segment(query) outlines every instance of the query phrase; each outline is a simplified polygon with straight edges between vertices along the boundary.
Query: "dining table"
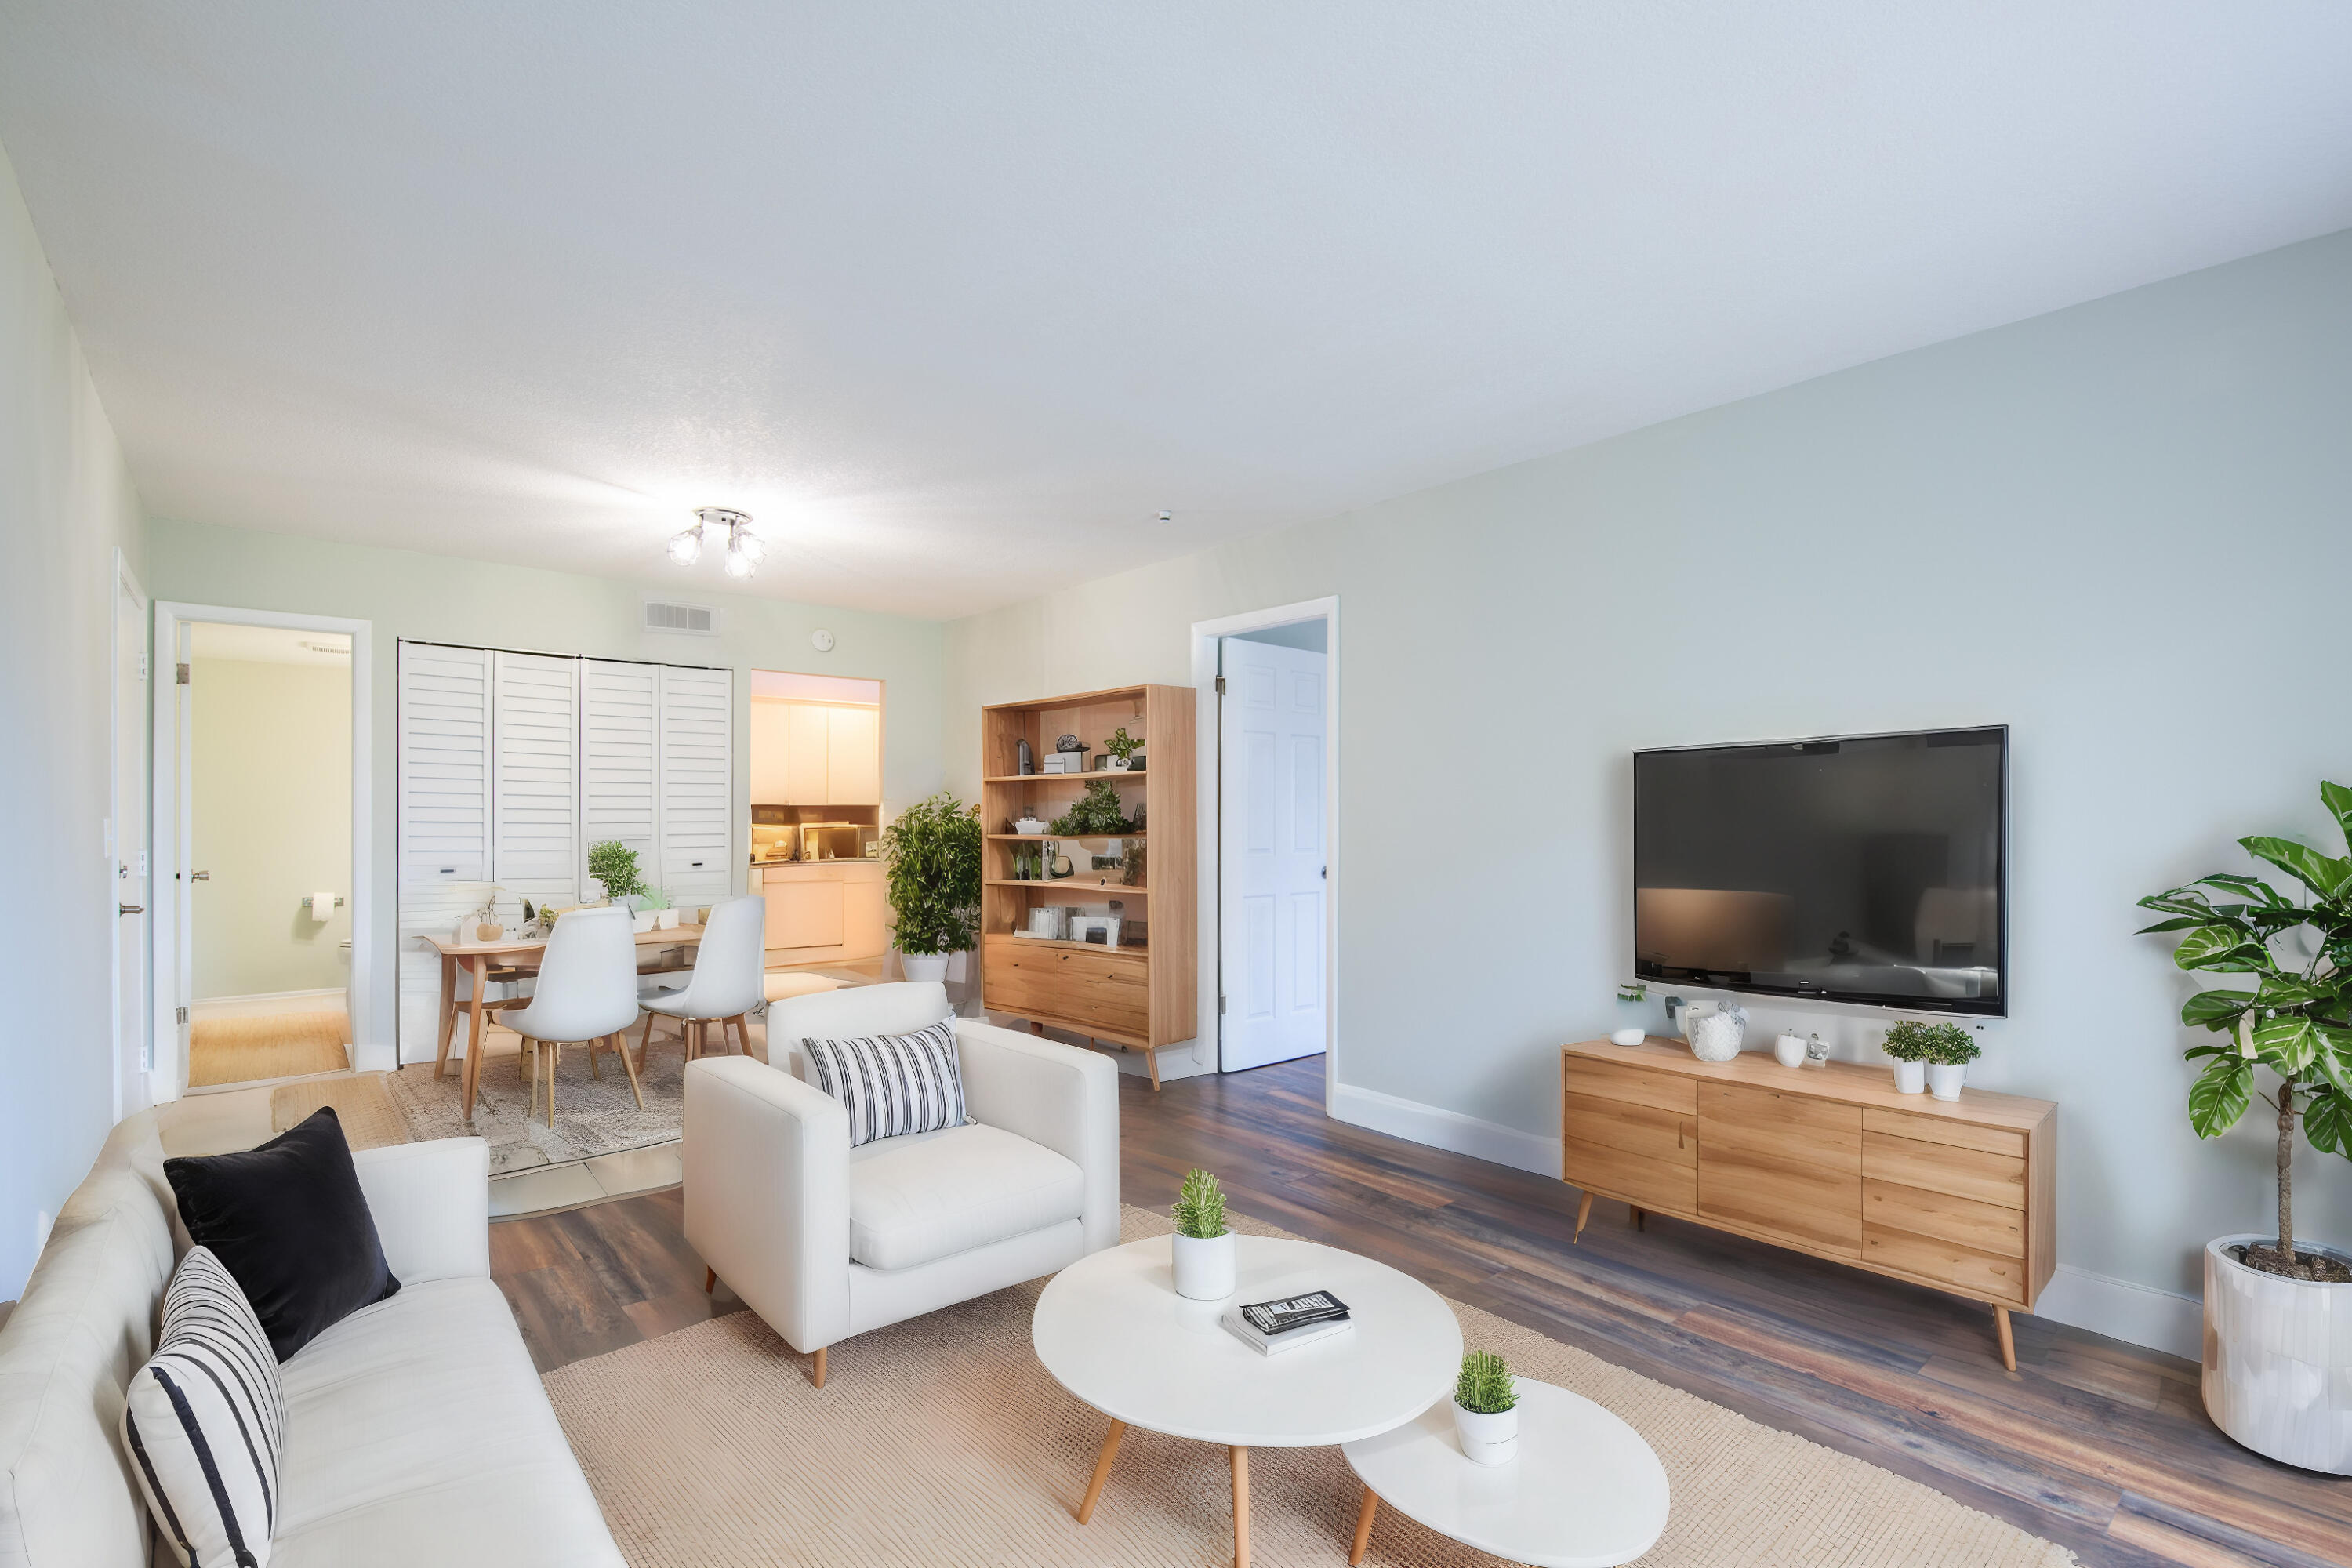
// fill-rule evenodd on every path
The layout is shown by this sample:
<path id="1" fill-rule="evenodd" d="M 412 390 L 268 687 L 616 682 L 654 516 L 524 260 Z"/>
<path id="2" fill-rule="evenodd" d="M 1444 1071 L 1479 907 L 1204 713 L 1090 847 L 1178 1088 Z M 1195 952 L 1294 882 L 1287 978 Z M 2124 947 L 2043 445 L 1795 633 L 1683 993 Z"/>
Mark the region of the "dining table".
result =
<path id="1" fill-rule="evenodd" d="M 472 1124 L 490 1005 L 484 1005 L 492 969 L 536 970 L 536 958 L 548 943 L 547 936 L 505 936 L 487 940 L 426 933 L 425 940 L 439 953 L 442 973 L 435 1079 L 444 1077 L 453 1041 L 456 1016 L 461 1009 L 470 1014 L 467 1048 L 461 1068 L 463 1112 L 468 1128 Z M 639 953 L 638 974 L 676 972 L 690 967 L 690 955 L 702 940 L 704 927 L 682 921 L 675 926 L 635 932 L 633 937 Z M 470 1003 L 461 1007 L 457 993 L 460 971 L 470 972 Z M 660 955 L 674 952 L 679 956 L 665 963 Z"/>

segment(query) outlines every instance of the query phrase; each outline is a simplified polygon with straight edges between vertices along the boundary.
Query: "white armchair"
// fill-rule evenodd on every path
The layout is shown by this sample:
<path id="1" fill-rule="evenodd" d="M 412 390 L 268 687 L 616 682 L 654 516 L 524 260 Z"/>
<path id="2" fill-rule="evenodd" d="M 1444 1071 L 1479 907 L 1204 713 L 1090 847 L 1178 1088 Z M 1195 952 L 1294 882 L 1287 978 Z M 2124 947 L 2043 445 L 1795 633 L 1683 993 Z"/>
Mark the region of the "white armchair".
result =
<path id="1" fill-rule="evenodd" d="M 863 986 L 772 1003 L 767 1012 L 768 1067 L 742 1056 L 697 1058 L 685 1075 L 684 1187 L 686 1237 L 707 1263 L 706 1289 L 720 1278 L 791 1345 L 814 1357 L 814 1380 L 823 1386 L 827 1347 L 845 1339 L 1053 1272 L 1119 1239 L 1118 1072 L 1107 1058 L 983 1023 L 956 1019 L 959 1065 L 971 1125 L 850 1146 L 844 1106 L 803 1079 L 800 1039 L 914 1032 L 950 1016 L 944 986 L 935 982 Z"/>

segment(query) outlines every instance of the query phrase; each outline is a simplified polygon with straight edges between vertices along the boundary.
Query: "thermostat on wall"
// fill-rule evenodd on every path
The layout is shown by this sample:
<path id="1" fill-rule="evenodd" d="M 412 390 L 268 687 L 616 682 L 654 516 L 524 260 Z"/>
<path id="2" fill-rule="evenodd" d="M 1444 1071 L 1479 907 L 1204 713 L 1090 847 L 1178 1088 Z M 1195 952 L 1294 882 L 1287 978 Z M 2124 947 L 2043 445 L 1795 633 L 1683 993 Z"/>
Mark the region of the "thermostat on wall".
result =
<path id="1" fill-rule="evenodd" d="M 834 634 L 827 629 L 818 629 L 812 634 L 811 640 L 814 647 L 818 652 L 831 652 L 836 642 Z"/>

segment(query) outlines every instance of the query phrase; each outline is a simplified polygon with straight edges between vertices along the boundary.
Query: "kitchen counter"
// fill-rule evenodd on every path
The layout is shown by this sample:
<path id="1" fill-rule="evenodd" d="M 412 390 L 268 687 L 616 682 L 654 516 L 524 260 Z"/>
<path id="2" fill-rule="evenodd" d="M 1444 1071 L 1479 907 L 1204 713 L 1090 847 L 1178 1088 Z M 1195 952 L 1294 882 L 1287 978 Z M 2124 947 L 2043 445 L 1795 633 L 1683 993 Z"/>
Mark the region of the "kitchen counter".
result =
<path id="1" fill-rule="evenodd" d="M 753 863 L 766 903 L 766 945 L 772 963 L 850 962 L 882 956 L 888 944 L 888 918 L 883 864 L 878 858 L 845 858 Z"/>

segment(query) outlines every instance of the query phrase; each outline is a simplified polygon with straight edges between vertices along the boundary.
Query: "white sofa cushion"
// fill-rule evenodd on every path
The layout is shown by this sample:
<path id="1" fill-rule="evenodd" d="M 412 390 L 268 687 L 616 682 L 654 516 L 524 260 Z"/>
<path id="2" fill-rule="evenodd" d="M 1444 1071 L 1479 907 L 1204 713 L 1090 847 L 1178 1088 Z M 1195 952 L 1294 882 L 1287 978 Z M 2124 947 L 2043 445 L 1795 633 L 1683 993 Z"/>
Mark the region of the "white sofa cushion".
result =
<path id="1" fill-rule="evenodd" d="M 1085 1178 L 1077 1164 L 1057 1152 L 998 1127 L 975 1124 L 872 1142 L 852 1151 L 848 1173 L 850 1258 L 871 1269 L 902 1269 L 1077 1218 L 1084 1202 Z"/>
<path id="2" fill-rule="evenodd" d="M 418 1563 L 483 1563 L 510 1568 L 621 1568 L 622 1561 L 548 1401 L 503 1294 L 489 1279 L 460 1278 L 415 1284 L 336 1323 L 280 1367 L 287 1421 L 278 1530 L 271 1568 L 410 1568 Z"/>

